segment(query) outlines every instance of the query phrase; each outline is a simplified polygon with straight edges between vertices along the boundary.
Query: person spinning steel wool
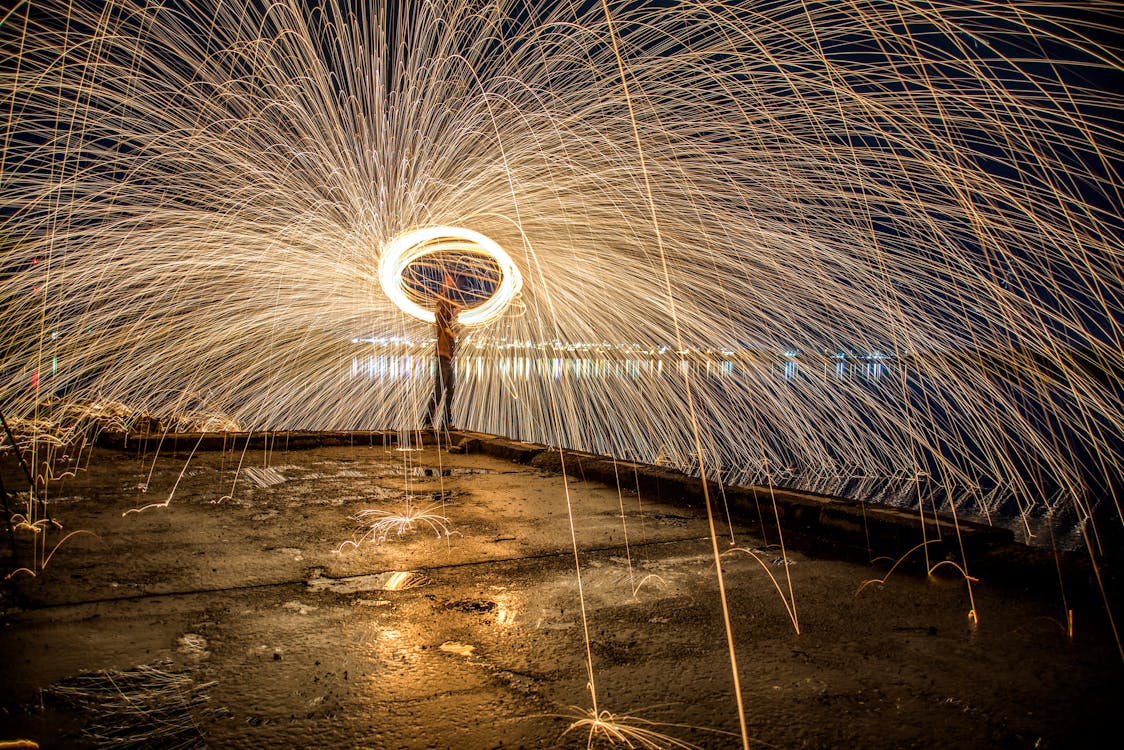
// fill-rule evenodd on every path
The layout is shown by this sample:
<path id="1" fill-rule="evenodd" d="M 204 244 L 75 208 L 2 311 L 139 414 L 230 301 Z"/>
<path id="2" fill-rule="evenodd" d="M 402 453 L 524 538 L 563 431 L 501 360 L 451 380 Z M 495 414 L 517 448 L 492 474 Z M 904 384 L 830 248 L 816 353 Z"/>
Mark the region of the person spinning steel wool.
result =
<path id="1" fill-rule="evenodd" d="M 456 282 L 450 274 L 446 273 L 437 300 L 435 312 L 436 344 L 436 374 L 433 394 L 426 411 L 424 426 L 435 429 L 438 425 L 435 420 L 437 407 L 444 397 L 444 429 L 452 430 L 452 410 L 455 382 L 454 361 L 459 330 L 457 315 L 461 306 L 459 301 L 452 296 L 457 287 Z"/>

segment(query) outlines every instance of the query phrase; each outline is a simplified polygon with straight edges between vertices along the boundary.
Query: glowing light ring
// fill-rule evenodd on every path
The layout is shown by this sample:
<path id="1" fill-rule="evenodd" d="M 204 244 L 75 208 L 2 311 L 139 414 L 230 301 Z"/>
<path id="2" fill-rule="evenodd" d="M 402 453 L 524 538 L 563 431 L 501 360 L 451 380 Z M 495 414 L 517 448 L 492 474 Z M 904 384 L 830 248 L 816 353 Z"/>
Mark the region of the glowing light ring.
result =
<path id="1" fill-rule="evenodd" d="M 464 325 L 480 324 L 499 316 L 521 289 L 522 277 L 513 260 L 499 244 L 480 233 L 464 228 L 448 226 L 436 226 L 411 231 L 397 237 L 384 248 L 379 261 L 379 280 L 384 292 L 404 312 L 423 321 L 434 322 L 435 314 L 409 299 L 403 288 L 403 272 L 409 264 L 427 255 L 440 252 L 467 252 L 489 257 L 496 263 L 502 276 L 494 293 L 481 304 L 461 310 L 457 320 Z"/>

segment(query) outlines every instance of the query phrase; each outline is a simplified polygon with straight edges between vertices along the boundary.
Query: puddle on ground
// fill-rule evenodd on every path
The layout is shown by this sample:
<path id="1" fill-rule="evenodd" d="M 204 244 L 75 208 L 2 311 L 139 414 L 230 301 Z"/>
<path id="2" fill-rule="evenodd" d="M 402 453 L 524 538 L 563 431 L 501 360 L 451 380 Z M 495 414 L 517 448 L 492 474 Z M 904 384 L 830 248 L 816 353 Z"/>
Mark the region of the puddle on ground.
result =
<path id="1" fill-rule="evenodd" d="M 414 467 L 411 474 L 416 477 L 444 477 L 492 474 L 498 473 L 494 470 L 479 468 L 464 468 L 460 467 L 456 468 L 451 467 L 445 468 L 423 467 Z"/>
<path id="2" fill-rule="evenodd" d="M 679 527 L 685 527 L 691 519 L 686 516 L 670 513 L 645 513 L 640 516 L 641 520 L 653 521 L 661 525 Z"/>
<path id="3" fill-rule="evenodd" d="M 447 641 L 439 646 L 440 651 L 467 657 L 471 657 L 475 650 L 475 646 L 467 644 L 462 644 L 457 642 Z"/>
<path id="4" fill-rule="evenodd" d="M 470 613 L 488 613 L 494 611 L 498 605 L 494 600 L 463 600 L 450 602 L 445 605 L 445 609 L 465 612 Z"/>

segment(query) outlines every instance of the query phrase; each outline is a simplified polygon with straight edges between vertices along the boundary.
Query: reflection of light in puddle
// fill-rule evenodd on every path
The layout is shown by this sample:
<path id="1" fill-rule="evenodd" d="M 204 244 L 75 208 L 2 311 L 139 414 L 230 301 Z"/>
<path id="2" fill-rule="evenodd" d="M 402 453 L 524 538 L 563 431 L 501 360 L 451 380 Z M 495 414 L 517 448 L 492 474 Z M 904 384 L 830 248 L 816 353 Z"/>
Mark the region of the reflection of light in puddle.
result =
<path id="1" fill-rule="evenodd" d="M 472 657 L 476 647 L 472 645 L 449 641 L 442 643 L 439 647 L 440 651 L 466 657 Z"/>
<path id="2" fill-rule="evenodd" d="M 495 614 L 495 624 L 504 626 L 513 625 L 516 619 L 516 613 L 514 609 L 509 609 L 501 602 L 499 602 Z"/>
<path id="3" fill-rule="evenodd" d="M 401 636 L 401 632 L 397 630 L 383 630 L 378 636 L 383 640 L 398 640 Z"/>

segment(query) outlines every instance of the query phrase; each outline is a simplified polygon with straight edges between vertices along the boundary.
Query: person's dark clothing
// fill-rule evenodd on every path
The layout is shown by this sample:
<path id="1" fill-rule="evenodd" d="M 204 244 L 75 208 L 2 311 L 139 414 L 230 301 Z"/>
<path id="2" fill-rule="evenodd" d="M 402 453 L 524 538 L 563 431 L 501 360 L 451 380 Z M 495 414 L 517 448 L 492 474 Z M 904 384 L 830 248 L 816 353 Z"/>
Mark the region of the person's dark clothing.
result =
<path id="1" fill-rule="evenodd" d="M 440 299 L 435 312 L 436 317 L 435 324 L 437 337 L 436 350 L 436 372 L 433 395 L 428 405 L 424 425 L 431 427 L 436 427 L 435 417 L 438 404 L 444 397 L 443 422 L 445 429 L 452 429 L 452 409 L 455 385 L 454 359 L 457 343 L 457 333 L 456 310 L 448 300 Z"/>
<path id="2" fill-rule="evenodd" d="M 454 395 L 455 381 L 454 362 L 451 358 L 439 356 L 436 359 L 436 370 L 434 392 L 427 409 L 425 424 L 431 427 L 436 427 L 434 416 L 439 402 L 444 398 L 443 421 L 445 429 L 452 429 L 452 407 Z"/>

